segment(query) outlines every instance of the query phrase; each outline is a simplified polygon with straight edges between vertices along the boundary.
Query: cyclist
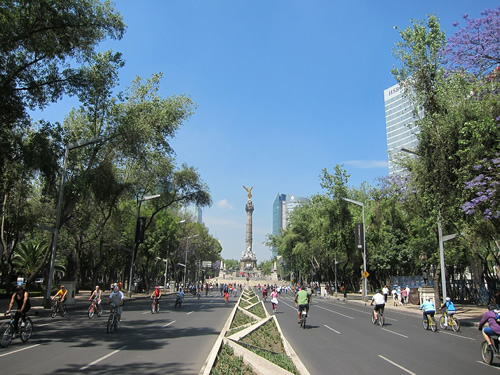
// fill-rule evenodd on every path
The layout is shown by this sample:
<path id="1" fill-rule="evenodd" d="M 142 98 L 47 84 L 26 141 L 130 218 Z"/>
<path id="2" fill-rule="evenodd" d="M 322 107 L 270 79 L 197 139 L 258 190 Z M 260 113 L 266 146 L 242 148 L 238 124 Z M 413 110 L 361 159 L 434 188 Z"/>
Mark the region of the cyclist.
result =
<path id="1" fill-rule="evenodd" d="M 117 308 L 117 317 L 118 321 L 120 321 L 123 310 L 124 297 L 122 292 L 119 289 L 118 285 L 115 285 L 112 290 L 111 294 L 109 296 L 108 300 L 108 304 L 112 307 Z"/>
<path id="2" fill-rule="evenodd" d="M 57 298 L 57 303 L 59 304 L 59 308 L 62 309 L 62 306 L 65 301 L 66 301 L 67 291 L 64 285 L 62 285 L 61 284 L 60 289 L 52 299 L 52 300 L 56 300 Z"/>
<path id="3" fill-rule="evenodd" d="M 177 293 L 176 294 L 176 300 L 175 306 L 176 308 L 179 303 L 179 306 L 181 306 L 184 296 L 184 293 L 182 287 L 179 287 L 179 289 Z"/>
<path id="4" fill-rule="evenodd" d="M 440 308 L 439 310 L 441 310 L 444 308 L 446 308 L 446 313 L 445 322 L 444 326 L 447 326 L 448 320 L 448 318 L 456 313 L 456 308 L 450 297 L 446 297 L 445 302 Z"/>
<path id="5" fill-rule="evenodd" d="M 97 308 L 100 310 L 102 309 L 101 305 L 102 291 L 101 291 L 99 286 L 97 285 L 91 295 L 89 299 L 90 300 L 95 299 L 97 304 Z"/>
<path id="6" fill-rule="evenodd" d="M 161 290 L 159 286 L 157 286 L 153 292 L 151 296 L 151 298 L 153 298 L 155 303 L 158 303 L 158 301 L 161 297 Z"/>
<path id="7" fill-rule="evenodd" d="M 479 324 L 479 330 L 482 330 L 483 338 L 487 341 L 488 345 L 488 350 L 493 351 L 491 339 L 490 335 L 500 335 L 500 324 L 496 321 L 500 318 L 499 314 L 500 310 L 494 310 L 492 311 L 487 311 L 483 316 Z M 482 327 L 488 322 L 488 327 Z"/>
<path id="8" fill-rule="evenodd" d="M 381 294 L 379 290 L 377 290 L 375 295 L 372 298 L 370 305 L 373 305 L 375 302 L 375 308 L 374 306 L 373 314 L 376 321 L 378 318 L 378 312 L 379 310 L 382 314 L 384 312 L 385 304 L 385 299 L 384 295 Z"/>
<path id="9" fill-rule="evenodd" d="M 28 292 L 25 291 L 23 285 L 16 286 L 16 292 L 12 296 L 9 306 L 8 311 L 5 313 L 9 315 L 15 301 L 17 304 L 17 310 L 14 317 L 14 326 L 16 333 L 18 329 L 18 321 L 21 317 L 24 325 L 26 318 L 26 313 L 31 309 L 31 305 Z"/>
<path id="10" fill-rule="evenodd" d="M 265 300 L 267 299 L 267 289 L 266 285 L 263 285 L 262 288 L 262 299 Z"/>
<path id="11" fill-rule="evenodd" d="M 223 294 L 225 303 L 228 303 L 229 301 L 229 286 L 226 284 L 224 284 L 223 290 Z"/>
<path id="12" fill-rule="evenodd" d="M 298 307 L 298 315 L 297 313 L 298 318 L 298 322 L 300 325 L 300 318 L 302 310 L 304 309 L 306 310 L 306 314 L 308 314 L 309 308 L 310 299 L 310 295 L 305 289 L 301 288 L 299 288 L 299 290 L 296 294 L 295 298 L 295 302 Z"/>
<path id="13" fill-rule="evenodd" d="M 271 300 L 273 311 L 273 313 L 275 313 L 277 309 L 278 299 L 278 291 L 277 293 L 276 289 L 272 289 L 274 290 L 271 293 Z"/>
<path id="14" fill-rule="evenodd" d="M 429 315 L 432 317 L 434 317 L 435 311 L 435 307 L 433 302 L 429 298 L 423 302 L 419 309 L 422 310 L 423 310 L 423 318 L 424 320 L 428 319 L 427 315 Z"/>

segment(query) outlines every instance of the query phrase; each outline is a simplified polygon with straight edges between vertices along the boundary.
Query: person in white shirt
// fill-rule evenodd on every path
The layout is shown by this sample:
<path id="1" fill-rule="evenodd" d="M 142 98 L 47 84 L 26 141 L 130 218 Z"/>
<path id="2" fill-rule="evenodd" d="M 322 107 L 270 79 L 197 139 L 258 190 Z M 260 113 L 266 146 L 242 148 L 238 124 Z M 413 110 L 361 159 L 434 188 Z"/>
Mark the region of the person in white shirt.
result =
<path id="1" fill-rule="evenodd" d="M 117 308 L 117 315 L 118 321 L 120 321 L 123 310 L 123 306 L 124 298 L 123 294 L 119 289 L 117 285 L 115 285 L 112 290 L 111 294 L 109 295 L 108 302 L 111 306 Z"/>
<path id="2" fill-rule="evenodd" d="M 387 303 L 388 293 L 389 295 L 389 290 L 387 286 L 388 285 L 385 285 L 382 290 L 382 293 L 384 297 L 385 303 Z"/>
<path id="3" fill-rule="evenodd" d="M 371 304 L 369 305 L 373 305 L 375 302 L 375 306 L 373 312 L 376 321 L 378 318 L 378 311 L 380 311 L 383 313 L 385 306 L 385 300 L 383 295 L 377 290 L 375 295 L 372 297 Z"/>

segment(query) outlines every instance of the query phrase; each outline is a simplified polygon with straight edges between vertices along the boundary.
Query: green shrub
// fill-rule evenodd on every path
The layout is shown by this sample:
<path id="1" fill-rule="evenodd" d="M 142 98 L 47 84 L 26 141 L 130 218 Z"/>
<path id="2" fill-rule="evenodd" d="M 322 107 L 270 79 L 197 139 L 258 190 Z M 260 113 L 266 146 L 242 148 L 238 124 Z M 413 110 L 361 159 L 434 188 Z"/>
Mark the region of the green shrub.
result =
<path id="1" fill-rule="evenodd" d="M 213 367 L 212 366 L 211 374 L 216 375 L 224 374 L 231 375 L 233 374 L 250 375 L 254 374 L 253 369 L 249 366 L 244 363 L 242 357 L 234 357 L 234 351 L 231 347 L 227 345 L 223 345 L 220 350 Z"/>

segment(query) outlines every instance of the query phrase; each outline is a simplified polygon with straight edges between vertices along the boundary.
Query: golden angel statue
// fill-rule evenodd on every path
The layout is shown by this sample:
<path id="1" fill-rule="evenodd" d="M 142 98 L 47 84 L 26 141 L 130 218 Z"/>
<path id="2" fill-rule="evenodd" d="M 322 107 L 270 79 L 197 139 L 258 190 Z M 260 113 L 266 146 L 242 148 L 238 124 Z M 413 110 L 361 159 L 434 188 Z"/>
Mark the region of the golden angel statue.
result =
<path id="1" fill-rule="evenodd" d="M 248 188 L 243 185 L 243 187 L 248 193 L 248 200 L 251 200 L 252 194 L 251 192 L 253 188 L 253 186 L 249 188 Z"/>

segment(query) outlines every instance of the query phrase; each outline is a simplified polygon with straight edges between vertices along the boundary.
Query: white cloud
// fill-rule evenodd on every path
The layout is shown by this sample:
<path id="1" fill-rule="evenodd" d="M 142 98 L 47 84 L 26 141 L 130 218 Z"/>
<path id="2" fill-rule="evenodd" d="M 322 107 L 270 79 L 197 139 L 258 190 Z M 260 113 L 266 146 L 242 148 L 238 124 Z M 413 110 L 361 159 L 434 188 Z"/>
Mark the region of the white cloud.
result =
<path id="1" fill-rule="evenodd" d="M 216 203 L 217 207 L 225 209 L 229 209 L 231 210 L 234 208 L 228 203 L 227 199 L 222 199 Z"/>
<path id="2" fill-rule="evenodd" d="M 344 164 L 354 167 L 359 168 L 364 168 L 368 169 L 377 168 L 388 168 L 388 162 L 384 160 L 385 161 L 379 160 L 348 160 L 350 161 L 345 161 Z"/>

